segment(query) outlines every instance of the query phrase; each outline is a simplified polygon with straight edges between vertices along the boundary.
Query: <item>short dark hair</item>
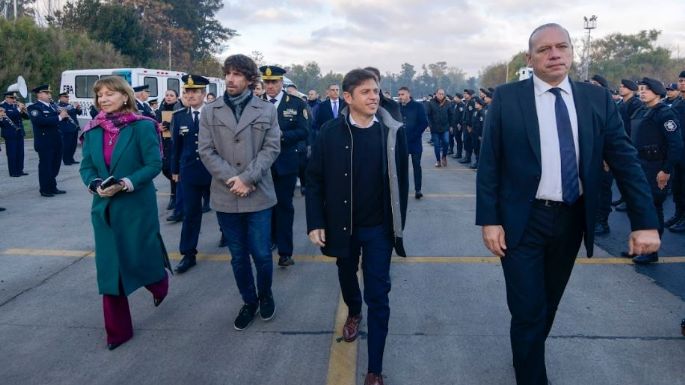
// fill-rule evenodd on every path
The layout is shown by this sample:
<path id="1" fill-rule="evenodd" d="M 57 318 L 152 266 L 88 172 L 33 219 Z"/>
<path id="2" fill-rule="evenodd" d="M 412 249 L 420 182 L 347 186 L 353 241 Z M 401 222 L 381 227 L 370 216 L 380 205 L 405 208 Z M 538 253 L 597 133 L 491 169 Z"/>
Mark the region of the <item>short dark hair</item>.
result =
<path id="1" fill-rule="evenodd" d="M 365 67 L 364 70 L 366 70 L 372 73 L 376 76 L 377 81 L 380 81 L 381 79 L 381 75 L 379 69 L 369 66 L 370 67 Z"/>
<path id="2" fill-rule="evenodd" d="M 400 87 L 398 91 L 405 91 L 410 92 L 409 88 L 405 86 L 401 86 L 403 87 Z"/>
<path id="3" fill-rule="evenodd" d="M 232 70 L 238 72 L 245 76 L 249 83 L 252 84 L 260 77 L 260 73 L 255 62 L 249 57 L 245 55 L 241 54 L 236 54 L 227 57 L 224 63 L 223 70 L 225 75 Z"/>
<path id="4" fill-rule="evenodd" d="M 342 86 L 343 92 L 347 92 L 352 94 L 355 88 L 356 88 L 364 82 L 370 80 L 378 81 L 374 73 L 367 70 L 358 68 L 350 71 L 345 75 L 343 79 Z"/>
<path id="5" fill-rule="evenodd" d="M 207 96 L 211 96 L 210 95 L 213 97 L 217 97 L 216 96 L 213 92 L 209 92 L 208 94 L 207 92 Z"/>
<path id="6" fill-rule="evenodd" d="M 532 50 L 532 40 L 535 34 L 542 30 L 550 28 L 556 28 L 561 30 L 565 32 L 567 36 L 568 42 L 571 46 L 572 48 L 572 44 L 569 32 L 563 27 L 559 24 L 555 23 L 546 23 L 534 29 L 530 36 L 529 37 L 528 43 L 529 49 L 528 48 L 529 54 Z"/>

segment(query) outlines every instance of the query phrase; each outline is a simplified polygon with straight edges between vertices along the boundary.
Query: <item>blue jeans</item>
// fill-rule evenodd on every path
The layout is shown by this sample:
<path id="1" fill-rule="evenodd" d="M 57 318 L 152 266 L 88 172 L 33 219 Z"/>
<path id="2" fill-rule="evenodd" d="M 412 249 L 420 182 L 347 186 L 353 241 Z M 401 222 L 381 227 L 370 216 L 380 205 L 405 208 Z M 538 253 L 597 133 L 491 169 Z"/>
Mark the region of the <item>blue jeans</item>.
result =
<path id="1" fill-rule="evenodd" d="M 446 157 L 448 150 L 449 131 L 446 131 L 442 133 L 431 133 L 431 136 L 434 148 L 436 159 L 437 161 L 441 161 L 441 157 Z"/>
<path id="2" fill-rule="evenodd" d="M 385 343 L 388 332 L 388 327 L 390 312 L 388 295 L 391 289 L 390 270 L 391 255 L 393 246 L 392 241 L 392 236 L 383 225 L 371 227 L 357 227 L 351 236 L 350 255 L 346 258 L 338 258 L 337 261 L 339 281 L 344 301 L 348 307 L 349 316 L 353 316 L 362 313 L 362 297 L 356 273 L 358 269 L 360 254 L 363 254 L 362 263 L 364 286 L 364 300 L 368 307 L 368 372 L 381 373 Z"/>
<path id="3" fill-rule="evenodd" d="M 229 213 L 217 212 L 217 217 L 220 228 L 226 239 L 232 257 L 231 262 L 235 280 L 244 303 L 249 304 L 257 304 L 259 296 L 271 295 L 273 264 L 271 249 L 271 208 L 261 211 L 246 213 Z M 254 261 L 257 277 L 257 289 L 256 291 L 250 258 L 250 254 Z"/>

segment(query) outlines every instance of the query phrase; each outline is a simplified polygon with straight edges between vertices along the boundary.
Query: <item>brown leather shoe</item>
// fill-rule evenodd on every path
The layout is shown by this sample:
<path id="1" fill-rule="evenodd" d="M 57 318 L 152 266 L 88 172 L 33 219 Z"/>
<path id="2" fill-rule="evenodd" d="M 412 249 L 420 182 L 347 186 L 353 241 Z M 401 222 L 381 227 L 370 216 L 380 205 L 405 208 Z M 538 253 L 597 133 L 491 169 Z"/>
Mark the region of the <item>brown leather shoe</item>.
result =
<path id="1" fill-rule="evenodd" d="M 353 342 L 357 338 L 359 331 L 359 326 L 361 322 L 362 318 L 362 314 L 360 313 L 355 316 L 348 316 L 345 322 L 343 329 L 343 337 L 344 341 L 349 342 Z"/>
<path id="2" fill-rule="evenodd" d="M 382 374 L 368 373 L 367 374 L 365 380 L 364 385 L 384 385 Z"/>

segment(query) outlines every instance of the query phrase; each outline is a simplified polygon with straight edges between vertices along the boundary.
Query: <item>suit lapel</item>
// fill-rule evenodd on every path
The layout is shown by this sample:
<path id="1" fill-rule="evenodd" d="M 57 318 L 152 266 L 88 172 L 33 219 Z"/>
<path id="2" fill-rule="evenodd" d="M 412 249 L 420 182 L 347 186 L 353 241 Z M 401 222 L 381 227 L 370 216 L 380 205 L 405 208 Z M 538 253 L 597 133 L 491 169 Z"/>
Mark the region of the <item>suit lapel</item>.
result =
<path id="1" fill-rule="evenodd" d="M 110 170 L 112 174 L 118 162 L 122 156 L 131 139 L 133 135 L 134 126 L 137 124 L 134 122 L 123 128 L 120 132 L 113 152 L 112 157 L 110 164 Z"/>
<path id="2" fill-rule="evenodd" d="M 593 112 L 590 103 L 586 102 L 585 96 L 580 88 L 576 86 L 574 82 L 570 82 L 572 89 L 578 124 L 579 164 L 580 175 L 583 180 L 587 180 L 590 172 L 590 167 L 592 163 L 592 157 L 594 141 Z"/>
<path id="3" fill-rule="evenodd" d="M 519 88 L 519 101 L 525 123 L 528 138 L 532 149 L 536 157 L 539 166 L 541 167 L 541 148 L 539 126 L 535 101 L 535 94 L 532 77 L 527 82 L 522 83 L 522 87 Z"/>

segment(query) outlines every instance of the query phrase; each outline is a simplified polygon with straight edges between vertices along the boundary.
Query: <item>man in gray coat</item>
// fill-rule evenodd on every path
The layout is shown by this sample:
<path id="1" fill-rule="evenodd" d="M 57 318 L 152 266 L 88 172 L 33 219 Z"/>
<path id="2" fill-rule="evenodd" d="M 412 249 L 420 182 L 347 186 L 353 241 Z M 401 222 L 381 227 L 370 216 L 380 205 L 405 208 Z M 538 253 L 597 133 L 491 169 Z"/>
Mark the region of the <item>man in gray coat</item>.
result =
<path id="1" fill-rule="evenodd" d="M 271 209 L 277 201 L 270 169 L 280 152 L 281 132 L 279 128 L 276 111 L 273 104 L 253 96 L 251 89 L 260 74 L 254 61 L 245 55 L 232 55 L 226 59 L 224 65 L 226 92 L 223 97 L 204 107 L 200 119 L 199 142 L 198 151 L 203 163 L 212 176 L 211 189 L 211 207 L 216 210 L 220 228 L 226 238 L 232 258 L 231 263 L 236 282 L 244 303 L 234 323 L 235 330 L 243 330 L 251 324 L 258 310 L 263 321 L 271 320 L 275 313 L 275 304 L 271 290 L 273 266 L 271 250 Z M 251 254 L 257 275 L 255 284 L 250 261 Z"/>

